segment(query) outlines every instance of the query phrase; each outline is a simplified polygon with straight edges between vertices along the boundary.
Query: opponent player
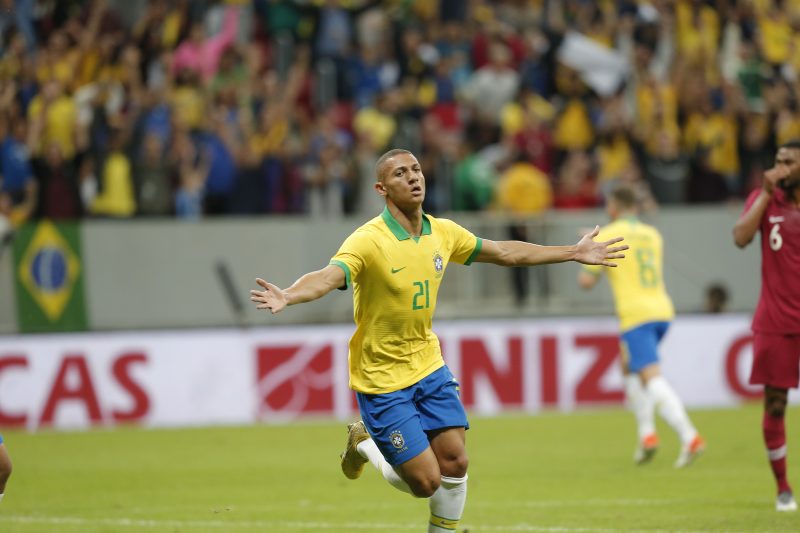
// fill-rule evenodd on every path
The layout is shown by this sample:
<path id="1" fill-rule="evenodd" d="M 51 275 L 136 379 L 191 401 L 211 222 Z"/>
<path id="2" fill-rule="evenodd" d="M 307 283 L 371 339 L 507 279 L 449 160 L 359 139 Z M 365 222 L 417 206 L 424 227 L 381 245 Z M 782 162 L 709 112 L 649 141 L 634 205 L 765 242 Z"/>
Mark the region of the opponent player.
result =
<path id="1" fill-rule="evenodd" d="M 743 213 L 733 228 L 734 241 L 741 249 L 749 244 L 757 232 L 761 234 L 761 289 L 759 301 L 752 321 L 754 358 L 749 383 L 764 386 L 764 407 L 762 429 L 768 457 L 777 485 L 776 510 L 781 511 L 797 511 L 797 505 L 787 478 L 786 455 L 787 451 L 784 418 L 789 388 L 797 388 L 800 381 L 800 283 L 796 275 L 800 261 L 800 141 L 793 141 L 779 147 L 774 167 L 765 172 L 761 188 L 748 197 Z"/>
<path id="2" fill-rule="evenodd" d="M 10 476 L 12 469 L 12 464 L 3 439 L 2 435 L 0 435 L 0 502 L 3 500 L 6 484 Z"/>
<path id="3" fill-rule="evenodd" d="M 657 229 L 640 221 L 634 190 L 626 186 L 619 186 L 612 191 L 606 205 L 612 222 L 603 228 L 599 235 L 622 235 L 631 248 L 633 257 L 616 269 L 607 271 L 614 297 L 621 330 L 621 347 L 627 400 L 637 420 L 639 442 L 633 459 L 638 465 L 648 462 L 656 452 L 659 442 L 655 429 L 653 410 L 657 406 L 661 415 L 678 435 L 682 444 L 680 453 L 674 465 L 677 469 L 687 466 L 705 450 L 705 443 L 691 422 L 680 399 L 660 371 L 658 345 L 665 334 L 674 315 L 673 304 L 665 289 L 662 274 L 663 240 Z M 605 270 L 599 266 L 585 266 L 579 274 L 577 283 L 586 290 L 593 288 Z"/>
<path id="4" fill-rule="evenodd" d="M 575 246 L 541 246 L 518 241 L 497 242 L 480 239 L 456 223 L 424 214 L 425 180 L 420 164 L 411 152 L 391 149 L 377 161 L 375 190 L 385 199 L 385 211 L 359 228 L 347 238 L 326 268 L 304 275 L 286 290 L 260 279 L 255 280 L 264 290 L 251 290 L 251 298 L 259 309 L 269 309 L 274 315 L 286 306 L 316 300 L 334 289 L 353 287 L 355 330 L 349 345 L 350 387 L 355 390 L 363 421 L 348 425 L 348 439 L 340 464 L 346 477 L 356 480 L 369 460 L 392 486 L 417 497 L 429 498 L 429 532 L 453 531 L 457 527 L 465 505 L 468 460 L 465 445 L 466 415 L 458 394 L 459 385 L 443 361 L 439 342 L 431 328 L 440 282 L 449 263 L 489 262 L 509 267 L 575 261 L 612 267 L 627 245 L 615 246 L 621 239 L 593 242 L 599 228 L 586 235 Z"/>

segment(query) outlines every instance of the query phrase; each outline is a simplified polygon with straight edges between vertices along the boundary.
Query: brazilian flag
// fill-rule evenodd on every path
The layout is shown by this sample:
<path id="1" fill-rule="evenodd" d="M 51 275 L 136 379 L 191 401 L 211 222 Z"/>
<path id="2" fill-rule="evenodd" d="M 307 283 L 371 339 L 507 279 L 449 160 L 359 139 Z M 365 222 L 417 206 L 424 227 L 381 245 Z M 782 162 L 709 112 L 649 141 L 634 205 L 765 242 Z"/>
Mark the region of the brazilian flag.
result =
<path id="1" fill-rule="evenodd" d="M 16 232 L 14 244 L 14 255 L 18 322 L 21 333 L 78 331 L 87 329 L 79 225 L 75 223 L 53 223 L 47 219 L 35 224 L 26 224 Z"/>

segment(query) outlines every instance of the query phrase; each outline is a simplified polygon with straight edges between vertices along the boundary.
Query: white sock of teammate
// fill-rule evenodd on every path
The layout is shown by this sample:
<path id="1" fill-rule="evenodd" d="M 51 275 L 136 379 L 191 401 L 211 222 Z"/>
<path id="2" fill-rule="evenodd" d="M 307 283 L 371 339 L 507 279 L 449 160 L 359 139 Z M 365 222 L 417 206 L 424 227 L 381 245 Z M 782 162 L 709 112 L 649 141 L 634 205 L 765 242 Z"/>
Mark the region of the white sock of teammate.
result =
<path id="1" fill-rule="evenodd" d="M 357 446 L 357 451 L 375 467 L 391 485 L 401 491 L 409 494 L 413 494 L 409 486 L 397 473 L 391 465 L 387 462 L 372 438 L 360 442 Z"/>
<path id="2" fill-rule="evenodd" d="M 647 384 L 646 389 L 647 393 L 658 408 L 661 415 L 668 424 L 678 433 L 679 437 L 684 445 L 688 445 L 698 433 L 690 420 L 680 399 L 663 376 L 657 376 L 650 379 Z"/>
<path id="3" fill-rule="evenodd" d="M 431 514 L 427 533 L 442 533 L 456 530 L 464 509 L 467 493 L 467 476 L 460 478 L 454 478 L 445 476 L 441 476 L 441 485 L 429 499 L 429 506 Z"/>
<path id="4" fill-rule="evenodd" d="M 654 410 L 654 404 L 651 397 L 647 394 L 641 382 L 641 378 L 636 374 L 629 374 L 624 377 L 625 393 L 628 406 L 633 413 L 637 422 L 638 436 L 640 441 L 647 436 L 656 433 Z"/>

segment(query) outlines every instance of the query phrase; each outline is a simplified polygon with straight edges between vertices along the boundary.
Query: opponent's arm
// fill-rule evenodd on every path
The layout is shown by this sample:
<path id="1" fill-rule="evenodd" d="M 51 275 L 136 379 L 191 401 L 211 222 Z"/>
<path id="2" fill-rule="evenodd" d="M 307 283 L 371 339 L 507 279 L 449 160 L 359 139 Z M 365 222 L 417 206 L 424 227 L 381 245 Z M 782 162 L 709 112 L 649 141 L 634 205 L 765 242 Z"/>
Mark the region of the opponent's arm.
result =
<path id="1" fill-rule="evenodd" d="M 733 231 L 734 242 L 739 248 L 743 248 L 751 242 L 759 228 L 764 214 L 771 198 L 778 181 L 788 176 L 789 170 L 785 167 L 775 167 L 765 171 L 761 190 L 753 203 L 750 207 L 737 221 L 734 226 Z"/>
<path id="2" fill-rule="evenodd" d="M 250 301 L 256 302 L 256 309 L 269 309 L 273 315 L 278 313 L 287 306 L 312 301 L 320 298 L 333 290 L 343 286 L 346 280 L 344 271 L 339 266 L 329 265 L 323 269 L 305 274 L 287 289 L 282 289 L 260 278 L 255 280 L 264 290 L 250 290 Z"/>
<path id="3" fill-rule="evenodd" d="M 480 251 L 473 261 L 491 263 L 504 266 L 529 266 L 574 261 L 585 264 L 600 265 L 611 267 L 618 266 L 611 259 L 620 259 L 625 257 L 621 252 L 628 249 L 628 245 L 612 246 L 624 239 L 619 237 L 603 242 L 596 242 L 592 239 L 599 234 L 599 226 L 591 232 L 584 235 L 576 245 L 570 246 L 545 246 L 519 241 L 498 241 L 484 240 Z"/>

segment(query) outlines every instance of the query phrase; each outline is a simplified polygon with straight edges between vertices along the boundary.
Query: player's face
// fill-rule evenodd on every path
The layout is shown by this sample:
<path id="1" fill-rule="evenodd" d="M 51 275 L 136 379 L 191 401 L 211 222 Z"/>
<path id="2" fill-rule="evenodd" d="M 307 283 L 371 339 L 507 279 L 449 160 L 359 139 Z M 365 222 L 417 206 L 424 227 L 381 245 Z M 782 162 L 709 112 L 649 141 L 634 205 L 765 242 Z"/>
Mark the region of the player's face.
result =
<path id="1" fill-rule="evenodd" d="M 776 158 L 776 167 L 786 167 L 789 173 L 788 177 L 781 181 L 780 186 L 785 189 L 792 189 L 800 185 L 800 149 L 783 147 L 779 149 Z"/>
<path id="2" fill-rule="evenodd" d="M 407 153 L 401 153 L 387 160 L 383 167 L 382 179 L 375 186 L 379 193 L 400 207 L 421 205 L 425 196 L 425 179 L 420 165 L 415 156 Z"/>

